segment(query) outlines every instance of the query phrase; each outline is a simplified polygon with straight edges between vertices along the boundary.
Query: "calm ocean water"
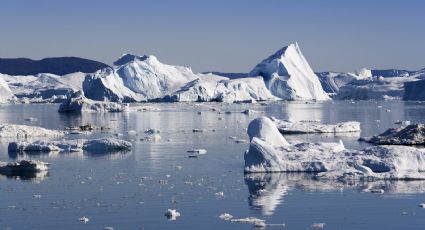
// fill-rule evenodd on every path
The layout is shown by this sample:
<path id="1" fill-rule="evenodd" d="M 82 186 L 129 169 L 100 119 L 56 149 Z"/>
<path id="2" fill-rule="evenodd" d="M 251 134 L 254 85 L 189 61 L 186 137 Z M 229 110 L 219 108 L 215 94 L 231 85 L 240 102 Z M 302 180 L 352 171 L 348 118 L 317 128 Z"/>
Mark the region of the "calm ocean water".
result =
<path id="1" fill-rule="evenodd" d="M 307 174 L 263 174 L 243 175 L 243 153 L 248 147 L 247 143 L 239 144 L 229 137 L 247 140 L 246 129 L 250 121 L 255 118 L 241 113 L 245 109 L 253 109 L 278 118 L 291 118 L 297 120 L 320 120 L 324 123 L 334 123 L 353 120 L 361 122 L 362 136 L 374 135 L 394 126 L 396 120 L 407 120 L 425 123 L 425 104 L 393 101 L 354 103 L 337 101 L 316 104 L 279 102 L 266 105 L 252 104 L 222 104 L 216 103 L 192 104 L 148 104 L 139 106 L 151 108 L 146 111 L 137 111 L 122 113 L 67 115 L 57 113 L 58 105 L 1 105 L 0 110 L 0 122 L 33 125 L 54 129 L 63 129 L 69 126 L 88 124 L 111 127 L 112 131 L 90 135 L 71 135 L 66 138 L 89 138 L 113 136 L 118 133 L 123 134 L 122 138 L 133 142 L 133 151 L 104 154 L 76 153 L 62 153 L 9 155 L 7 151 L 8 140 L 0 139 L 0 160 L 37 159 L 52 163 L 49 172 L 35 175 L 31 178 L 9 178 L 0 175 L 0 229 L 102 229 L 108 225 L 116 229 L 250 229 L 252 225 L 223 221 L 217 217 L 222 213 L 229 213 L 238 218 L 257 217 L 271 224 L 286 223 L 285 229 L 311 229 L 310 225 L 314 223 L 325 223 L 325 229 L 423 229 L 425 222 L 425 209 L 419 208 L 418 204 L 425 202 L 425 182 L 419 181 L 378 182 L 358 184 L 342 184 L 335 181 L 315 181 Z M 286 137 L 290 141 L 343 141 L 347 148 L 361 149 L 369 145 L 357 141 L 358 135 L 295 135 Z M 145 136 L 144 131 L 150 128 L 160 129 L 162 140 L 155 142 L 139 141 Z M 182 215 L 175 221 L 168 221 L 163 213 L 170 208 L 177 209 Z M 207 149 L 208 153 L 197 158 L 189 158 L 186 151 L 195 148 Z M 379 194 L 368 192 L 372 188 L 384 189 L 385 193 Z M 84 215 L 91 220 L 87 223 L 81 223 L 78 219 Z M 126 134 L 131 130 L 138 131 L 136 136 Z M 193 129 L 204 129 L 204 132 L 192 132 Z M 25 121 L 32 116 L 36 121 Z M 268 229 L 282 228 L 269 226 Z"/>

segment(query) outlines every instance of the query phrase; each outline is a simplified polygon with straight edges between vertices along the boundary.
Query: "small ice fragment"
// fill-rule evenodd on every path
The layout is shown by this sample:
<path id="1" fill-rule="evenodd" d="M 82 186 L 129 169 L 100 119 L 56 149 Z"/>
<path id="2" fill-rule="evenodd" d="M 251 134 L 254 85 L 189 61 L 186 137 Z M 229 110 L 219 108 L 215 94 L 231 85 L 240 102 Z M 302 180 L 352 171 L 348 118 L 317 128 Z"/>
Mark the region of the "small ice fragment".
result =
<path id="1" fill-rule="evenodd" d="M 90 221 L 90 219 L 84 216 L 82 218 L 81 216 L 78 220 L 81 222 L 86 223 Z"/>
<path id="2" fill-rule="evenodd" d="M 231 219 L 231 222 L 241 223 L 245 223 L 252 224 L 256 225 L 261 222 L 263 223 L 265 222 L 264 220 L 253 217 L 245 217 L 247 218 Z"/>
<path id="3" fill-rule="evenodd" d="M 220 219 L 228 221 L 232 219 L 233 217 L 231 214 L 227 213 L 223 213 L 219 215 L 219 217 Z"/>
<path id="4" fill-rule="evenodd" d="M 180 170 L 184 167 L 180 166 L 176 166 L 174 167 L 178 170 Z"/>
<path id="5" fill-rule="evenodd" d="M 207 150 L 203 149 L 193 149 L 191 150 L 187 150 L 188 153 L 196 153 L 202 155 L 207 153 Z"/>
<path id="6" fill-rule="evenodd" d="M 112 227 L 106 226 L 108 227 L 104 227 L 103 230 L 114 230 L 114 228 Z"/>
<path id="7" fill-rule="evenodd" d="M 420 206 L 418 207 L 425 208 L 425 203 L 422 203 L 418 205 Z"/>
<path id="8" fill-rule="evenodd" d="M 310 227 L 315 228 L 324 228 L 326 224 L 324 223 L 314 223 L 310 225 L 312 226 Z"/>
<path id="9" fill-rule="evenodd" d="M 371 189 L 371 191 L 370 189 L 371 193 L 383 194 L 384 192 L 384 190 L 382 189 Z"/>
<path id="10" fill-rule="evenodd" d="M 40 199 L 42 196 L 40 194 L 36 194 L 32 196 L 35 198 Z"/>
<path id="11" fill-rule="evenodd" d="M 132 136 L 137 134 L 138 133 L 134 130 L 130 130 L 126 132 L 128 133 L 127 134 Z"/>
<path id="12" fill-rule="evenodd" d="M 180 217 L 180 213 L 178 212 L 174 209 L 168 209 L 164 215 L 166 216 L 168 220 L 176 220 L 177 217 Z"/>
<path id="13" fill-rule="evenodd" d="M 248 140 L 242 139 L 237 139 L 239 140 L 235 140 L 235 143 L 248 143 Z"/>
<path id="14" fill-rule="evenodd" d="M 220 191 L 222 192 L 218 192 L 214 194 L 218 197 L 224 197 L 224 192 Z"/>
<path id="15" fill-rule="evenodd" d="M 387 109 L 386 112 L 391 112 L 391 110 L 389 109 Z"/>

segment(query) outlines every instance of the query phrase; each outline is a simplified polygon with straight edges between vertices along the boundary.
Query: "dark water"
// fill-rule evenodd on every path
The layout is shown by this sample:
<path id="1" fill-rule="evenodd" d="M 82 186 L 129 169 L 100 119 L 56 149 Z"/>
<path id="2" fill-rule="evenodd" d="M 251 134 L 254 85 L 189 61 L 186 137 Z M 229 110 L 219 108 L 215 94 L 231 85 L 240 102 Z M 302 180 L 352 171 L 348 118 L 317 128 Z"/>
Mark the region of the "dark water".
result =
<path id="1" fill-rule="evenodd" d="M 9 156 L 7 152 L 8 140 L 0 140 L 0 160 L 37 159 L 52 163 L 48 173 L 35 175 L 31 178 L 9 178 L 0 175 L 0 229 L 102 229 L 106 226 L 123 229 L 250 229 L 252 225 L 226 222 L 217 217 L 226 211 L 236 217 L 257 217 L 271 224 L 286 223 L 286 229 L 311 229 L 310 225 L 314 223 L 326 223 L 325 229 L 423 229 L 425 222 L 425 209 L 419 208 L 418 204 L 425 202 L 425 182 L 419 181 L 378 182 L 358 184 L 343 184 L 333 181 L 314 181 L 306 174 L 264 174 L 243 176 L 243 154 L 249 144 L 237 144 L 230 136 L 247 140 L 246 127 L 254 117 L 239 113 L 248 108 L 261 111 L 278 118 L 292 118 L 298 120 L 320 120 L 324 123 L 334 123 L 342 121 L 356 120 L 361 122 L 363 136 L 379 133 L 394 125 L 395 120 L 409 120 L 413 122 L 425 122 L 425 104 L 397 102 L 330 102 L 313 104 L 297 103 L 275 103 L 267 105 L 235 104 L 154 104 L 150 106 L 157 110 L 102 114 L 61 115 L 56 112 L 58 105 L 9 105 L 0 107 L 0 122 L 39 125 L 47 128 L 62 129 L 69 126 L 87 124 L 106 125 L 112 128 L 112 132 L 66 137 L 71 138 L 94 138 L 122 133 L 124 139 L 131 140 L 134 145 L 131 152 L 121 152 L 103 155 L 84 153 L 61 153 Z M 343 140 L 346 147 L 360 149 L 369 145 L 357 142 L 358 136 L 295 135 L 286 138 L 291 141 L 336 141 Z M 160 130 L 162 139 L 157 142 L 144 142 L 139 140 L 146 135 L 142 132 L 150 127 Z M 168 208 L 177 209 L 182 215 L 175 221 L 168 221 L 164 215 Z M 204 148 L 209 152 L 197 158 L 188 158 L 187 149 Z M 384 194 L 370 193 L 371 188 L 384 189 Z M 84 215 L 91 220 L 87 223 L 82 223 L 77 220 Z M 130 136 L 125 133 L 130 130 L 137 130 L 138 136 Z M 24 121 L 30 117 L 38 118 L 33 122 Z M 192 132 L 193 129 L 205 129 L 205 132 Z M 218 113 L 232 110 L 231 114 Z M 218 196 L 218 192 L 223 192 L 224 197 Z M 268 229 L 282 228 L 269 226 Z"/>

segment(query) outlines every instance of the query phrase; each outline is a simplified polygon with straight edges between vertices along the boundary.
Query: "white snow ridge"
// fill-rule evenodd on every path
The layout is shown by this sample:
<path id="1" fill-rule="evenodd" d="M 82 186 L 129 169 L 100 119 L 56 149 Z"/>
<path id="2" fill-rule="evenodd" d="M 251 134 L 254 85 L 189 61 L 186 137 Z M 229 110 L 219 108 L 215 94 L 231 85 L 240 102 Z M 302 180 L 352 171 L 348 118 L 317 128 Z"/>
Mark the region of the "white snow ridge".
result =
<path id="1" fill-rule="evenodd" d="M 306 143 L 288 144 L 278 130 L 274 123 L 268 117 L 263 117 L 252 120 L 248 128 L 248 134 L 251 141 L 249 149 L 245 152 L 245 172 L 249 173 L 256 172 L 318 172 L 318 178 L 328 179 L 351 180 L 394 179 L 425 179 L 425 150 L 411 147 L 401 146 L 378 146 L 367 148 L 361 151 L 345 149 L 343 143 Z"/>
<path id="2" fill-rule="evenodd" d="M 248 74 L 251 76 L 262 76 L 268 88 L 273 95 L 285 100 L 331 100 L 323 89 L 318 77 L 313 71 L 303 55 L 297 43 L 295 43 L 283 48 L 261 62 Z"/>

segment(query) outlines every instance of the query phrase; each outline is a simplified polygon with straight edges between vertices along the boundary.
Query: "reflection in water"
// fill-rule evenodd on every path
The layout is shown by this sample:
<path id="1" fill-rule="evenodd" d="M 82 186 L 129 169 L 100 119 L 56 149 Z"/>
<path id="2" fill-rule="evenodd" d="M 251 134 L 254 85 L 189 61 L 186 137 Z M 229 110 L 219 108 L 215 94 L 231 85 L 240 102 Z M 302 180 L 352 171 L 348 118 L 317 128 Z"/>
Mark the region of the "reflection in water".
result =
<path id="1" fill-rule="evenodd" d="M 26 171 L 28 172 L 1 172 L 0 175 L 0 179 L 12 179 L 17 180 L 28 181 L 36 183 L 39 183 L 45 180 L 49 176 L 49 172 L 47 171 L 30 172 Z"/>
<path id="2" fill-rule="evenodd" d="M 83 151 L 75 152 L 59 152 L 55 151 L 47 152 L 33 152 L 30 151 L 26 152 L 8 152 L 10 158 L 15 159 L 19 158 L 21 160 L 26 159 L 30 160 L 31 159 L 38 159 L 42 160 L 46 159 L 57 158 L 64 156 L 71 158 L 78 159 L 95 158 L 99 158 L 111 160 L 115 160 L 126 159 L 131 155 L 131 151 L 116 151 L 94 152 Z"/>
<path id="3" fill-rule="evenodd" d="M 412 181 L 403 181 L 399 180 L 395 181 L 383 180 L 367 182 L 363 181 L 357 181 L 345 182 L 333 180 L 321 180 L 313 179 L 313 174 L 303 173 L 258 173 L 254 174 L 245 174 L 245 182 L 248 187 L 249 195 L 248 199 L 250 207 L 255 210 L 260 210 L 263 215 L 272 215 L 279 204 L 281 204 L 285 195 L 291 190 L 316 191 L 327 191 L 349 189 L 353 189 L 362 192 L 366 192 L 383 190 L 385 194 L 396 195 L 416 194 L 425 193 L 425 181 L 420 180 Z"/>

